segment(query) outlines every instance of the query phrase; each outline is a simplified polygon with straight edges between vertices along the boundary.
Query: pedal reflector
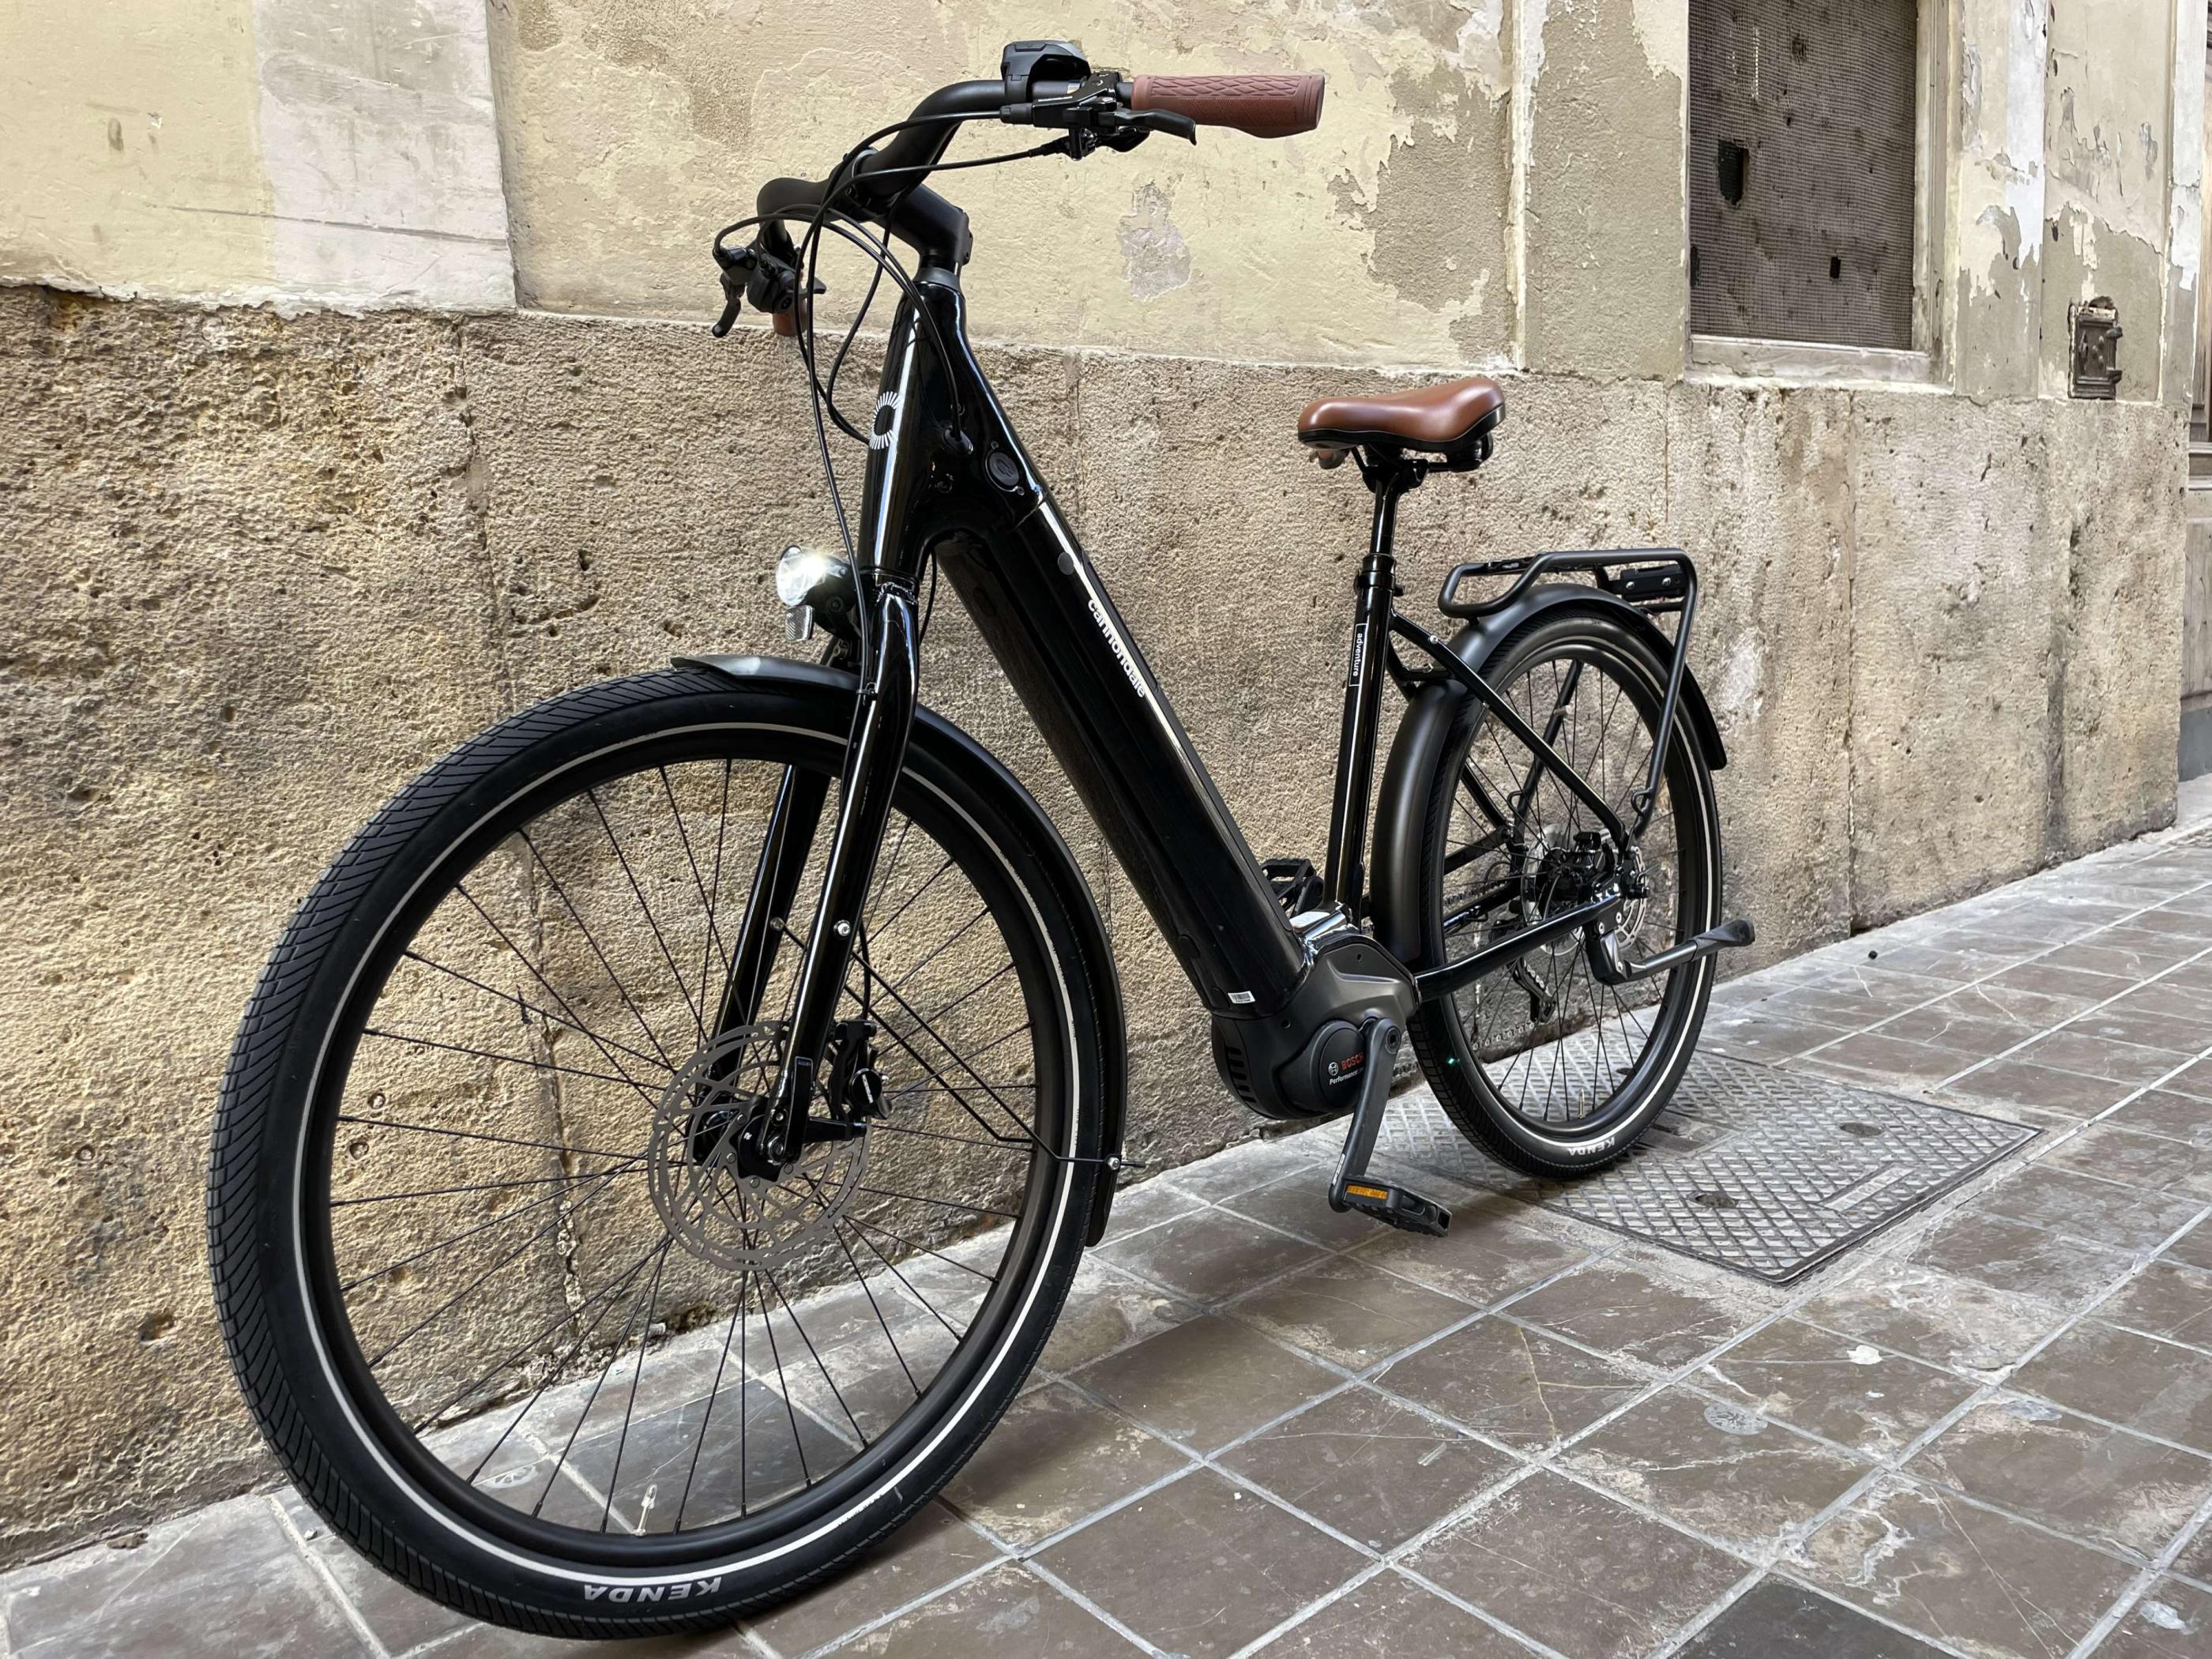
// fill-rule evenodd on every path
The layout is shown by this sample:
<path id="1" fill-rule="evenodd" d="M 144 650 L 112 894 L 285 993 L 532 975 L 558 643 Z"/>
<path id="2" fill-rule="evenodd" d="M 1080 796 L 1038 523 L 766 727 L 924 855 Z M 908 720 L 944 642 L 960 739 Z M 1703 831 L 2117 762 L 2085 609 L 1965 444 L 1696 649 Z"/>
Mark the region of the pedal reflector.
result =
<path id="1" fill-rule="evenodd" d="M 1407 1188 L 1363 1181 L 1346 1181 L 1339 1188 L 1343 1206 L 1402 1230 L 1433 1236 L 1445 1235 L 1450 1222 L 1449 1209 Z"/>

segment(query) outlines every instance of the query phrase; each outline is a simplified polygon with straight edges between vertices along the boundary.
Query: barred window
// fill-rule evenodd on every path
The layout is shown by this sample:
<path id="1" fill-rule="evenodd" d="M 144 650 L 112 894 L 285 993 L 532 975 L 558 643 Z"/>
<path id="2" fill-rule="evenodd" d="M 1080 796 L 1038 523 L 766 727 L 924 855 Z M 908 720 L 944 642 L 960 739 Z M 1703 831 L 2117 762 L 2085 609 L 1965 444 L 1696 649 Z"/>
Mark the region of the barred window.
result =
<path id="1" fill-rule="evenodd" d="M 1912 347 L 1917 66 L 1916 0 L 1691 0 L 1688 180 L 1691 326 L 1696 333 L 1901 349 Z"/>

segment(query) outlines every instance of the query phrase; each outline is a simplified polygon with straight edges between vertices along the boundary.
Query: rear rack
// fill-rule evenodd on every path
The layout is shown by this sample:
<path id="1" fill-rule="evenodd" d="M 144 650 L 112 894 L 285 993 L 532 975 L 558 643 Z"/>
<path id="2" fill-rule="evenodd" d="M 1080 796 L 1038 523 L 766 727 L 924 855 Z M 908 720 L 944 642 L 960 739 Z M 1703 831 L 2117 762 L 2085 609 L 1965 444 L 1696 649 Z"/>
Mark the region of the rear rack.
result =
<path id="1" fill-rule="evenodd" d="M 1472 621 L 1497 614 L 1516 601 L 1544 575 L 1559 572 L 1594 574 L 1600 588 L 1650 616 L 1678 612 L 1658 726 L 1645 785 L 1632 798 L 1637 836 L 1644 833 L 1655 805 L 1676 719 L 1680 690 L 1686 668 L 1686 644 L 1698 599 L 1698 580 L 1692 559 L 1680 548 L 1644 548 L 1595 551 L 1561 550 L 1459 564 L 1446 576 L 1438 597 L 1438 609 L 1446 615 Z M 1485 600 L 1461 600 L 1456 591 L 1466 579 L 1512 575 L 1517 579 L 1502 592 Z"/>
<path id="2" fill-rule="evenodd" d="M 1495 614 L 1514 602 L 1542 575 L 1556 573 L 1594 574 L 1601 587 L 1641 609 L 1656 613 L 1680 611 L 1694 605 L 1696 585 L 1695 569 L 1686 553 L 1676 548 L 1644 548 L 1595 551 L 1564 550 L 1462 563 L 1449 571 L 1440 591 L 1437 607 L 1445 615 L 1472 620 Z M 1500 593 L 1486 600 L 1462 600 L 1456 592 L 1465 580 L 1516 575 L 1519 579 Z"/>

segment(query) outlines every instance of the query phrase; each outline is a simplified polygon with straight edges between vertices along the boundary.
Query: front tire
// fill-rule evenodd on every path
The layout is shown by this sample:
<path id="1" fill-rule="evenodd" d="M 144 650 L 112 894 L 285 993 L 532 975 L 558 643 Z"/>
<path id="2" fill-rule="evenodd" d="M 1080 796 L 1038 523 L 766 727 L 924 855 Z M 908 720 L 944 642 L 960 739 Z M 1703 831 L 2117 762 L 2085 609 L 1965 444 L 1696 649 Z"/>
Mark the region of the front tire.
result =
<path id="1" fill-rule="evenodd" d="M 773 1176 L 707 1158 L 766 1058 L 797 949 L 782 951 L 753 1026 L 710 1031 L 769 797 L 787 778 L 826 779 L 825 847 L 850 716 L 849 692 L 681 670 L 613 681 L 552 699 L 465 743 L 388 802 L 322 875 L 270 957 L 240 1030 L 218 1108 L 209 1194 L 211 1263 L 220 1325 L 247 1403 L 299 1489 L 335 1530 L 402 1582 L 471 1616 L 553 1636 L 619 1637 L 720 1626 L 822 1577 L 928 1502 L 990 1431 L 1043 1346 L 1081 1254 L 1103 1149 L 1105 1007 L 1088 975 L 1066 852 L 1010 775 L 915 726 L 842 1015 L 877 1021 L 886 1111 L 864 1132 Z M 818 846 L 784 929 L 801 936 L 823 858 Z"/>

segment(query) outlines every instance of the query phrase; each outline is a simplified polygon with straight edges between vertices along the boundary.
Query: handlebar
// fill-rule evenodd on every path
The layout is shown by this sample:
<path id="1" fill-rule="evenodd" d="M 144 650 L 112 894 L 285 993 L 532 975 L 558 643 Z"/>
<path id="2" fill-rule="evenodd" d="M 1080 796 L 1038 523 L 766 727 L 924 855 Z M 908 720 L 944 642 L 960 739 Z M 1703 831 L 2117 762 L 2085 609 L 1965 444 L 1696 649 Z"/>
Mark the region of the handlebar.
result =
<path id="1" fill-rule="evenodd" d="M 1060 41 L 1027 41 L 1006 47 L 1000 78 L 957 82 L 926 96 L 880 150 L 863 149 L 823 181 L 772 179 L 758 192 L 759 234 L 747 250 L 717 248 L 727 303 L 715 333 L 726 333 L 743 294 L 787 330 L 800 303 L 793 242 L 780 220 L 814 216 L 834 197 L 917 248 L 927 258 L 957 266 L 969 257 L 966 215 L 924 185 L 963 124 L 982 118 L 1062 130 L 1066 136 L 1051 147 L 1079 158 L 1102 146 L 1127 150 L 1157 131 L 1193 139 L 1198 125 L 1227 127 L 1267 139 L 1313 131 L 1320 118 L 1327 81 L 1323 75 L 1121 76 L 1117 70 L 1093 71 L 1076 47 Z"/>

